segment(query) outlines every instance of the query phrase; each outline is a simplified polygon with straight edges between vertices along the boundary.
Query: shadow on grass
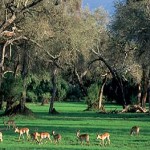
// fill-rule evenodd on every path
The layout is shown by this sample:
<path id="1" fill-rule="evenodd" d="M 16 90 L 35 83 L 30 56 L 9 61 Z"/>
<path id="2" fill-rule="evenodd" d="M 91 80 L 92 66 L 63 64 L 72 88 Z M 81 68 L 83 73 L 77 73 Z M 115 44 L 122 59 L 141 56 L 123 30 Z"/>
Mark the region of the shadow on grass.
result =
<path id="1" fill-rule="evenodd" d="M 44 118 L 44 120 L 46 119 L 50 120 L 52 118 L 54 120 L 58 120 L 58 118 L 62 120 L 64 120 L 66 118 L 72 120 L 83 120 L 83 118 L 91 119 L 92 118 L 96 120 L 101 119 L 107 119 L 112 120 L 121 119 L 126 120 L 131 119 L 137 121 L 135 120 L 142 121 L 150 121 L 150 116 L 148 114 L 144 113 L 130 113 L 114 114 L 102 114 L 97 112 L 89 111 L 82 111 L 78 112 L 69 112 L 71 113 L 67 112 L 63 112 L 57 115 L 53 115 L 49 114 L 46 112 L 39 112 L 35 114 L 37 117 L 38 118 Z"/>

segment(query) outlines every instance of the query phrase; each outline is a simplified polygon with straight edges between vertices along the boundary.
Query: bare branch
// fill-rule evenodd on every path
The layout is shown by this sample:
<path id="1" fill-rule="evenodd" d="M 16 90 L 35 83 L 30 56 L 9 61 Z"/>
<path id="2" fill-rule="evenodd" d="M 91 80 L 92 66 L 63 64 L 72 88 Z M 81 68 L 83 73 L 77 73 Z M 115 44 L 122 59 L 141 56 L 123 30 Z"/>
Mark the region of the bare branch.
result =
<path id="1" fill-rule="evenodd" d="M 98 55 L 100 54 L 93 49 L 91 49 L 94 54 Z"/>
<path id="2" fill-rule="evenodd" d="M 23 11 L 32 7 L 33 7 L 39 3 L 43 1 L 44 0 L 34 0 L 33 2 L 29 4 L 24 6 L 21 10 L 20 12 L 24 12 Z"/>
<path id="3" fill-rule="evenodd" d="M 16 17 L 15 12 L 11 17 L 11 18 L 5 21 L 5 22 L 0 29 L 0 38 L 2 36 L 1 33 L 10 25 L 15 21 Z"/>
<path id="4" fill-rule="evenodd" d="M 88 70 L 85 70 L 81 75 L 80 77 L 82 78 L 87 74 Z"/>
<path id="5" fill-rule="evenodd" d="M 38 43 L 34 40 L 29 38 L 28 40 L 37 45 L 38 47 L 43 48 L 43 46 Z"/>
<path id="6" fill-rule="evenodd" d="M 16 17 L 16 15 L 17 15 L 22 12 L 29 9 L 29 8 L 33 7 L 39 3 L 43 1 L 44 0 L 34 0 L 33 2 L 27 5 L 25 5 L 20 11 L 13 3 L 13 1 L 7 3 L 6 5 L 6 9 L 10 10 L 12 14 L 12 16 L 4 22 L 5 23 L 1 25 L 0 30 L 0 38 L 2 36 L 1 33 L 9 26 L 15 21 Z"/>
<path id="7" fill-rule="evenodd" d="M 53 55 L 48 52 L 50 51 L 46 51 L 45 49 L 45 51 L 49 57 L 50 57 L 54 60 L 58 59 L 60 57 L 61 53 L 61 52 L 57 55 L 53 56 Z"/>

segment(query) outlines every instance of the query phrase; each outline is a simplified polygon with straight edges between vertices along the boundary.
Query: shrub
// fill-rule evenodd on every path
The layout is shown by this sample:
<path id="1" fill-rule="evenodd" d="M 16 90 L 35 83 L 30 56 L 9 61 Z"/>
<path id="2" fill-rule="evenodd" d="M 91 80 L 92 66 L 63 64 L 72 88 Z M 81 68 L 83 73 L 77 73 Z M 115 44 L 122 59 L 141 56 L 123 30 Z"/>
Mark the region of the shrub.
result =
<path id="1" fill-rule="evenodd" d="M 30 102 L 37 102 L 37 96 L 34 92 L 30 91 L 31 92 L 27 92 L 27 101 Z"/>
<path id="2" fill-rule="evenodd" d="M 5 78 L 3 79 L 2 86 L 2 90 L 3 90 L 2 92 L 5 100 L 10 99 L 18 99 L 16 98 L 21 97 L 21 94 L 23 90 L 23 82 L 20 76 L 19 75 L 16 79 L 14 76 L 12 72 L 9 72 L 5 74 Z"/>
<path id="3" fill-rule="evenodd" d="M 57 96 L 59 100 L 63 100 L 66 99 L 67 94 L 69 89 L 68 83 L 63 79 L 60 77 L 58 78 L 57 87 Z"/>
<path id="4" fill-rule="evenodd" d="M 69 87 L 67 95 L 67 99 L 73 101 L 78 101 L 83 98 L 83 96 L 80 89 L 79 85 L 74 85 L 70 84 Z"/>
<path id="5" fill-rule="evenodd" d="M 96 83 L 93 84 L 92 83 L 90 87 L 89 87 L 87 91 L 88 95 L 86 99 L 87 102 L 91 101 L 89 102 L 94 102 L 98 100 L 99 89 L 99 85 Z"/>

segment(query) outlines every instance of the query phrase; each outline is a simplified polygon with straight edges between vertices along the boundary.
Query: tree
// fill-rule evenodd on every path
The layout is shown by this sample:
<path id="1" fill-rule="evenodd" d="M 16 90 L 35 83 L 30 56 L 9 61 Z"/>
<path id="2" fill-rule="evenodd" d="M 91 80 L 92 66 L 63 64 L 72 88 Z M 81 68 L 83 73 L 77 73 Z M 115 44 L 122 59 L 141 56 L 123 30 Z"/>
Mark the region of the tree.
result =
<path id="1" fill-rule="evenodd" d="M 121 2 L 116 5 L 116 13 L 114 17 L 114 21 L 112 21 L 111 31 L 112 31 L 114 38 L 119 39 L 117 44 L 121 45 L 122 49 L 121 51 L 127 53 L 127 56 L 130 57 L 133 55 L 134 60 L 142 69 L 142 76 L 141 80 L 142 90 L 142 100 L 141 105 L 144 109 L 146 101 L 148 85 L 149 73 L 149 55 L 150 57 L 149 49 L 150 39 L 148 35 L 149 35 L 150 31 L 149 24 L 150 26 L 149 17 L 150 10 L 149 7 L 149 1 L 145 0 L 141 1 L 131 1 L 128 3 L 123 3 Z"/>
<path id="2" fill-rule="evenodd" d="M 88 68 L 88 63 L 92 56 L 89 50 L 93 46 L 95 38 L 98 38 L 99 34 L 97 33 L 101 32 L 100 26 L 105 20 L 105 13 L 97 11 L 93 16 L 88 10 L 83 11 L 83 13 L 80 13 L 80 17 L 77 17 L 76 9 L 75 11 L 69 9 L 68 11 L 64 10 L 64 6 L 60 4 L 56 6 L 51 3 L 43 6 L 39 6 L 39 10 L 38 14 L 39 20 L 36 24 L 37 28 L 34 30 L 32 30 L 32 35 L 36 37 L 38 43 L 41 43 L 42 46 L 43 47 L 35 50 L 39 59 L 45 63 L 45 68 L 49 69 L 49 73 L 51 74 L 53 86 L 53 93 L 50 99 L 50 106 L 49 113 L 51 113 L 54 107 L 54 103 L 57 87 L 56 88 L 57 82 L 57 75 L 60 74 L 66 70 L 71 70 L 76 81 L 80 86 L 81 89 L 86 96 L 86 90 L 82 79 L 86 75 Z M 74 8 L 74 1 L 71 1 L 66 4 L 68 8 Z"/>
<path id="3" fill-rule="evenodd" d="M 24 40 L 28 41 L 29 39 L 23 35 L 20 30 L 16 27 L 22 19 L 23 21 L 24 19 L 24 14 L 31 11 L 31 8 L 35 7 L 38 3 L 42 2 L 44 0 L 33 0 L 35 1 L 29 0 L 31 1 L 25 0 L 5 0 L 0 2 L 1 11 L 0 12 L 2 21 L 0 23 L 0 44 L 2 48 L 1 56 L 0 69 L 0 92 L 2 91 L 1 86 L 3 78 L 3 74 L 7 71 L 8 71 L 5 65 L 5 60 L 7 55 L 8 58 L 8 55 L 11 60 L 12 56 L 11 54 L 14 53 L 11 48 L 13 47 L 10 45 L 14 45 L 13 48 L 19 46 Z M 21 112 L 25 105 L 25 97 L 23 101 L 20 101 L 21 109 L 22 107 Z M 25 64 L 24 62 L 22 68 L 23 68 L 22 72 L 24 77 L 23 76 L 23 80 L 25 76 L 24 72 Z M 25 54 L 24 56 L 24 61 L 25 63 L 27 57 L 25 59 Z M 14 72 L 14 76 L 15 74 L 16 69 L 12 72 Z M 17 66 L 14 68 L 17 68 L 18 64 Z M 18 55 L 17 52 L 16 55 Z M 7 47 L 9 46 L 10 48 Z M 23 95 L 25 96 L 24 93 Z M 2 97 L 1 100 L 2 102 Z"/>

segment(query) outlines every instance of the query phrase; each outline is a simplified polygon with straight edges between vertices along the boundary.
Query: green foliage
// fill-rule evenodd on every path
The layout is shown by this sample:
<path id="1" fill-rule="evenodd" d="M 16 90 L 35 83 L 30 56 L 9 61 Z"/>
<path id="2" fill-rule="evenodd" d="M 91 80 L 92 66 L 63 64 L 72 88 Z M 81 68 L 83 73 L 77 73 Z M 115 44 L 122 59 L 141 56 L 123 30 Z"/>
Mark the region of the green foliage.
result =
<path id="1" fill-rule="evenodd" d="M 150 53 L 149 51 L 150 35 L 149 37 L 150 31 L 150 27 L 149 29 L 150 24 L 149 17 L 150 11 L 149 7 L 150 1 L 148 0 L 144 0 L 146 1 L 136 2 L 132 2 L 128 4 L 120 2 L 116 4 L 116 13 L 112 22 L 112 27 L 111 25 L 113 36 L 114 34 L 115 38 L 119 40 L 120 42 L 118 45 L 120 44 L 124 50 L 127 46 L 129 47 L 128 49 L 129 51 L 133 52 L 134 58 L 136 58 L 137 63 L 140 64 L 149 65 L 149 57 Z M 131 58 L 131 54 L 133 53 L 129 53 Z"/>
<path id="2" fill-rule="evenodd" d="M 67 95 L 67 99 L 71 101 L 77 101 L 81 100 L 81 99 L 83 96 L 80 89 L 79 85 L 74 85 L 70 84 L 69 87 L 69 89 Z"/>
<path id="3" fill-rule="evenodd" d="M 50 81 L 42 79 L 38 85 L 37 86 L 35 90 L 35 92 L 38 97 L 38 101 L 41 101 L 44 97 L 42 96 L 46 96 L 46 99 L 49 94 L 49 97 L 52 90 L 52 86 Z"/>
<path id="4" fill-rule="evenodd" d="M 88 95 L 86 99 L 88 100 L 86 101 L 94 102 L 98 100 L 99 88 L 100 88 L 98 84 L 96 83 L 92 84 L 88 89 Z"/>
<path id="5" fill-rule="evenodd" d="M 34 92 L 28 91 L 27 94 L 27 100 L 31 102 L 37 102 L 37 96 Z"/>
<path id="6" fill-rule="evenodd" d="M 39 77 L 35 75 L 33 75 L 31 76 L 29 81 L 30 81 L 27 86 L 27 98 L 29 101 L 36 102 L 41 102 L 43 98 L 44 99 L 49 99 L 51 94 L 50 93 L 52 89 L 51 84 L 50 78 L 48 81 L 48 78 L 44 77 L 46 78 L 42 78 L 45 76 Z"/>
<path id="7" fill-rule="evenodd" d="M 57 87 L 58 99 L 62 101 L 63 100 L 66 98 L 69 88 L 68 83 L 61 77 L 58 78 Z"/>
<path id="8" fill-rule="evenodd" d="M 21 97 L 21 94 L 23 90 L 23 85 L 22 87 L 23 83 L 21 77 L 21 76 L 16 77 L 18 78 L 14 78 L 14 76 L 12 72 L 7 72 L 4 77 L 2 84 L 3 93 L 4 99 L 7 99 L 5 100 L 12 98 L 10 99 L 15 98 Z"/>
<path id="9" fill-rule="evenodd" d="M 41 95 L 43 99 L 50 99 L 51 95 L 49 92 L 45 92 L 47 93 L 44 93 Z"/>

